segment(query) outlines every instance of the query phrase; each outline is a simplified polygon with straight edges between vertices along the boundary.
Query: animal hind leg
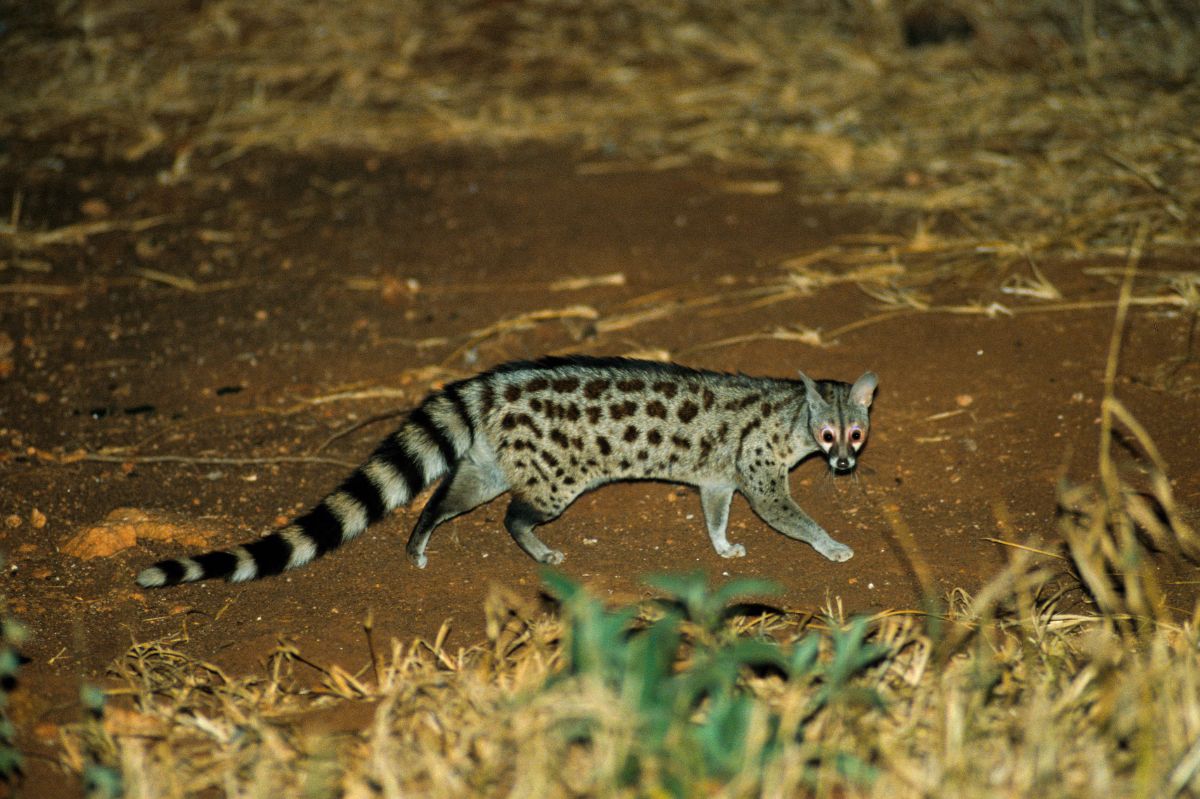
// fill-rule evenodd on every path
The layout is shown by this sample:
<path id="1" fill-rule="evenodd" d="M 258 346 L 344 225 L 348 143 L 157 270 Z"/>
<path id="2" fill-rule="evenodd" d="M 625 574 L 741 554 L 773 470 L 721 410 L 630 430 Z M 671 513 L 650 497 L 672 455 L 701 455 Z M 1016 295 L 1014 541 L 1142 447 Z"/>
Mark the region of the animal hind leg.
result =
<path id="1" fill-rule="evenodd" d="M 508 489 L 508 485 L 501 472 L 495 467 L 482 466 L 464 459 L 438 487 L 422 512 L 411 534 L 406 547 L 406 552 L 411 562 L 419 568 L 424 568 L 427 562 L 425 549 L 434 530 L 442 523 L 490 501 Z"/>
<path id="2" fill-rule="evenodd" d="M 536 526 L 554 518 L 557 514 L 536 507 L 520 497 L 515 497 L 509 505 L 504 522 L 506 528 L 518 545 L 533 559 L 544 564 L 555 565 L 561 563 L 564 559 L 563 553 L 549 547 L 537 537 L 533 530 Z"/>

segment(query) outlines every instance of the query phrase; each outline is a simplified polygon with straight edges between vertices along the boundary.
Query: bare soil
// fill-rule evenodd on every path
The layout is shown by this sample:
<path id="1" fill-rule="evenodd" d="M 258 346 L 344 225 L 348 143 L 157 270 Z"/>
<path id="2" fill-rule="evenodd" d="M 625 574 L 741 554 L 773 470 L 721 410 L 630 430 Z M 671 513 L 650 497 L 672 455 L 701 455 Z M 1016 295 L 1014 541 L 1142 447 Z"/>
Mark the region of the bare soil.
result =
<path id="1" fill-rule="evenodd" d="M 48 140 L 16 143 L 0 174 L 0 198 L 20 197 L 21 227 L 35 232 L 94 222 L 93 230 L 6 261 L 0 329 L 15 345 L 0 383 L 0 529 L 9 611 L 31 629 L 14 710 L 34 774 L 43 774 L 57 724 L 78 720 L 80 681 L 104 681 L 105 667 L 133 641 L 182 634 L 178 647 L 234 673 L 253 672 L 279 641 L 292 642 L 313 663 L 358 670 L 368 663 L 362 621 L 371 613 L 376 640 L 432 638 L 447 619 L 462 647 L 481 640 L 484 602 L 497 586 L 542 603 L 538 570 L 502 529 L 503 500 L 444 525 L 431 541 L 427 569 L 411 567 L 402 550 L 420 503 L 373 527 L 362 539 L 300 571 L 246 585 L 208 583 L 158 591 L 139 590 L 132 577 L 147 562 L 186 551 L 176 542 L 143 542 L 108 557 L 83 560 L 59 552 L 65 541 L 121 506 L 201 524 L 218 547 L 255 536 L 320 499 L 432 386 L 503 361 L 554 352 L 661 353 L 690 365 L 755 374 L 855 378 L 868 368 L 880 374 L 871 439 L 856 477 L 835 479 L 814 459 L 793 472 L 793 492 L 802 506 L 857 555 L 838 565 L 775 533 L 736 499 L 729 537 L 747 547 L 745 559 L 723 560 L 710 549 L 694 492 L 667 484 L 620 484 L 586 495 L 542 533 L 568 556 L 562 568 L 606 597 L 646 596 L 643 574 L 701 569 L 716 583 L 735 577 L 767 577 L 784 587 L 774 605 L 812 613 L 834 605 L 849 614 L 923 607 L 922 573 L 934 594 L 976 589 L 1008 559 L 1013 544 L 1037 537 L 1056 552 L 1056 482 L 1094 479 L 1102 376 L 1113 320 L 1114 279 L 1080 267 L 1120 267 L 1123 258 L 1042 264 L 1042 271 L 1073 301 L 1098 301 L 1095 308 L 995 316 L 912 312 L 877 317 L 876 301 L 848 282 L 756 307 L 743 291 L 779 279 L 779 262 L 862 236 L 912 236 L 919 220 L 878 208 L 832 203 L 796 172 L 695 165 L 675 170 L 599 171 L 569 152 L 528 146 L 504 152 L 433 150 L 395 158 L 339 152 L 313 157 L 253 152 L 173 181 L 169 162 L 72 160 Z M 1148 308 L 1131 314 L 1117 390 L 1164 452 L 1183 506 L 1200 506 L 1195 362 L 1169 362 L 1190 352 L 1188 320 Z M 948 301 L 996 300 L 1005 275 L 965 269 L 932 277 L 928 289 Z M 707 343 L 796 324 L 825 331 L 873 318 L 823 347 L 774 337 L 705 348 Z M 1190 567 L 1164 560 L 1159 569 L 1174 604 L 1189 609 L 1196 593 Z M 631 310 L 654 310 L 658 319 L 608 329 L 574 306 L 588 306 L 600 320 Z M 471 340 L 468 333 L 541 309 L 547 318 Z M 555 290 L 554 281 L 615 274 L 624 282 Z M 1187 267 L 1148 257 L 1143 272 Z"/>

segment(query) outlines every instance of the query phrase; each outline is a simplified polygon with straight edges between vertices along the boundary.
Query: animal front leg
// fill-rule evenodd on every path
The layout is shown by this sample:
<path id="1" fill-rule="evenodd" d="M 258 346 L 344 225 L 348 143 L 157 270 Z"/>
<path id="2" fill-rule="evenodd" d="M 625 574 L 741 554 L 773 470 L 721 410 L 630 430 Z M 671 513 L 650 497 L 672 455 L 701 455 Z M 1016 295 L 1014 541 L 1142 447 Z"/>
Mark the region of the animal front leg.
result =
<path id="1" fill-rule="evenodd" d="M 840 562 L 848 560 L 855 554 L 851 548 L 835 540 L 797 505 L 788 492 L 786 472 L 760 483 L 753 481 L 740 487 L 753 509 L 771 528 L 791 538 L 809 543 L 819 553 L 831 561 Z"/>
<path id="2" fill-rule="evenodd" d="M 745 557 L 746 551 L 742 544 L 731 544 L 727 538 L 728 515 L 734 487 L 721 485 L 719 486 L 700 486 L 702 508 L 710 539 L 717 553 L 726 558 Z"/>

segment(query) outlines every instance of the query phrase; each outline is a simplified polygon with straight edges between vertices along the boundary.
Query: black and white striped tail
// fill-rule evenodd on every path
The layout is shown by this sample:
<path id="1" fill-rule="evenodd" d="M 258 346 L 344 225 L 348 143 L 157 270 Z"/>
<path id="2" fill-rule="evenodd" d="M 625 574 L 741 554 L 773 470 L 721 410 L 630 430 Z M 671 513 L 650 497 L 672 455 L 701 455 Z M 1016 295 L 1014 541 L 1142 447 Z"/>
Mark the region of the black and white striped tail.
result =
<path id="1" fill-rule="evenodd" d="M 236 583 L 275 574 L 304 565 L 359 535 L 371 524 L 395 508 L 411 501 L 420 491 L 444 475 L 471 445 L 473 426 L 456 386 L 450 386 L 443 392 L 430 397 L 410 415 L 406 422 L 379 445 L 369 459 L 312 509 L 284 527 L 257 540 L 225 551 L 215 551 L 195 556 L 162 561 L 140 572 L 136 580 L 142 587 L 158 587 L 222 577 Z"/>

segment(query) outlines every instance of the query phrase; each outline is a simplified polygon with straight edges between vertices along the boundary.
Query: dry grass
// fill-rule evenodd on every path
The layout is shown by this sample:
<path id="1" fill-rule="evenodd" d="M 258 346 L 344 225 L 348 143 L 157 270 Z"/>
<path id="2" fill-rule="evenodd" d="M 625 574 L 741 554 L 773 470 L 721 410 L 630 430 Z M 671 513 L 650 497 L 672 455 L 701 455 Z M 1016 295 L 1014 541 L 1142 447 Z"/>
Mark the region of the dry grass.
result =
<path id="1" fill-rule="evenodd" d="M 0 72 L 0 136 L 56 141 L 59 156 L 115 158 L 163 164 L 160 181 L 179 184 L 222 170 L 248 151 L 402 153 L 432 147 L 500 148 L 533 142 L 576 152 L 580 175 L 704 165 L 720 191 L 766 195 L 799 190 L 816 203 L 870 206 L 894 230 L 912 228 L 910 236 L 867 235 L 783 260 L 776 283 L 725 292 L 720 314 L 791 300 L 843 282 L 859 285 L 878 308 L 836 330 L 770 328 L 700 344 L 697 350 L 769 337 L 821 347 L 899 314 L 936 312 L 994 317 L 1111 307 L 1108 300 L 1071 300 L 1046 278 L 1038 262 L 1075 260 L 1085 272 L 1103 268 L 1137 225 L 1148 225 L 1156 255 L 1189 254 L 1200 244 L 1200 141 L 1195 132 L 1200 96 L 1200 15 L 1189 2 L 1149 0 L 1120 3 L 1013 2 L 927 3 L 907 0 L 829 4 L 767 0 L 729 8 L 685 0 L 660 3 L 455 0 L 318 4 L 273 0 L 252 6 L 221 0 L 187 10 L 144 0 L 82 1 L 28 11 L 5 37 L 6 69 Z M 115 229 L 137 231 L 162 219 L 86 221 L 47 230 L 27 229 L 16 196 L 0 238 L 20 254 Z M 712 302 L 680 293 L 656 305 L 605 311 L 572 324 L 572 338 L 619 333 Z M 1134 298 L 1132 303 L 1166 314 L 1198 314 L 1195 272 Z M 449 347 L 446 364 L 491 337 L 546 320 L 520 316 L 437 345 Z M 0 286 L 6 294 L 70 294 L 71 286 L 22 282 Z M 933 46 L 906 46 L 906 38 L 939 27 L 951 37 Z M 196 292 L 217 289 L 163 273 L 141 276 Z M 945 299 L 968 275 L 982 296 Z M 421 290 L 396 284 L 370 288 L 392 293 Z"/>
<path id="2" fill-rule="evenodd" d="M 593 158 L 581 171 L 677 166 L 698 160 L 797 170 L 825 202 L 856 202 L 913 212 L 972 250 L 992 241 L 1012 250 L 1078 252 L 1115 243 L 1134 220 L 1151 217 L 1162 242 L 1194 246 L 1200 179 L 1200 143 L 1195 134 L 1199 15 L 1187 2 L 1074 3 L 947 3 L 973 30 L 972 38 L 931 47 L 904 47 L 929 3 L 852 1 L 832 10 L 824 3 L 758 2 L 728 8 L 683 0 L 649 4 L 607 0 L 582 5 L 538 0 L 502 5 L 476 0 L 312 4 L 275 0 L 250 6 L 220 0 L 187 11 L 142 0 L 64 4 L 28 14 L 6 36 L 6 68 L 0 78 L 4 136 L 58 137 L 70 126 L 73 152 L 171 161 L 163 180 L 187 180 L 191 169 L 216 169 L 258 146 L 293 152 L 345 147 L 389 154 L 435 144 L 493 147 L 531 141 L 570 146 Z M 778 182 L 733 180 L 728 191 L 778 192 Z"/>

